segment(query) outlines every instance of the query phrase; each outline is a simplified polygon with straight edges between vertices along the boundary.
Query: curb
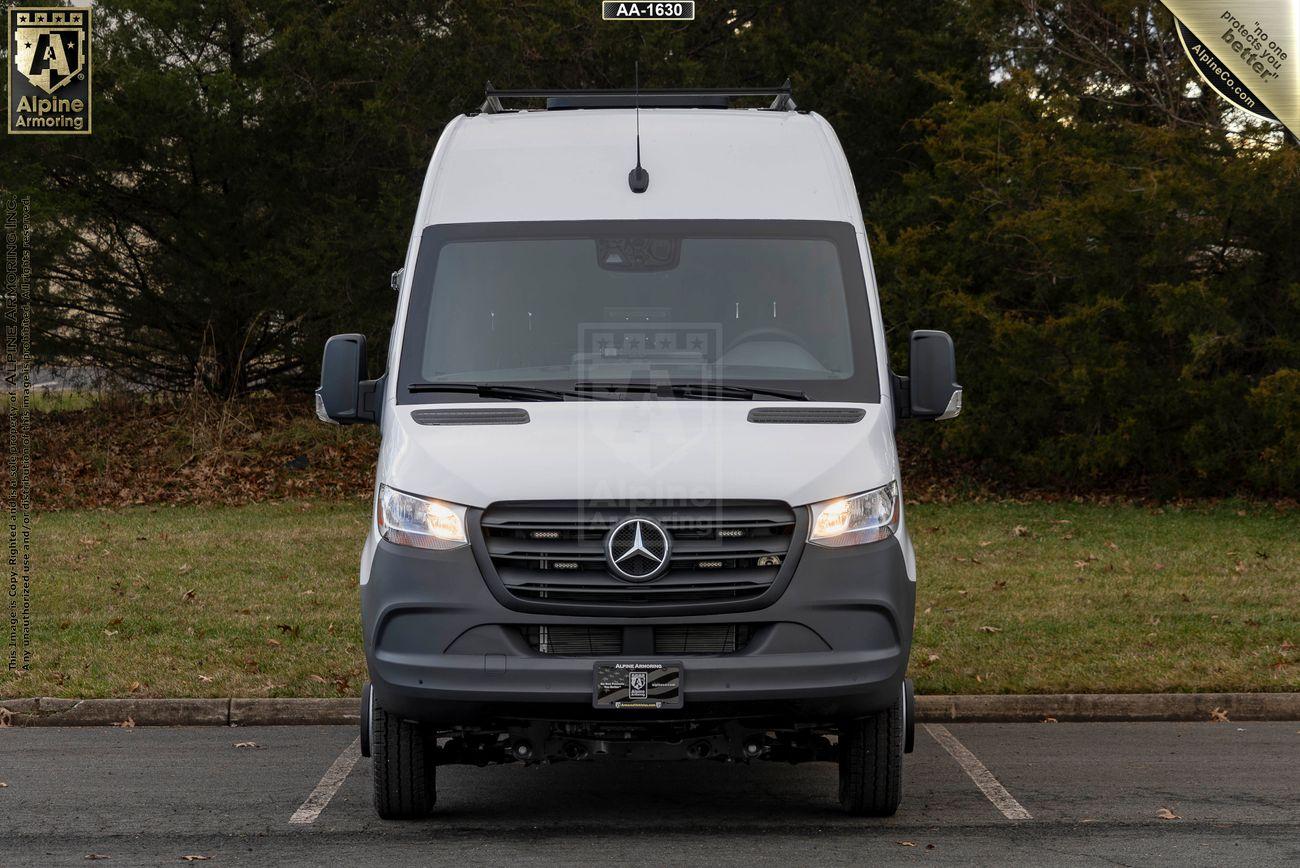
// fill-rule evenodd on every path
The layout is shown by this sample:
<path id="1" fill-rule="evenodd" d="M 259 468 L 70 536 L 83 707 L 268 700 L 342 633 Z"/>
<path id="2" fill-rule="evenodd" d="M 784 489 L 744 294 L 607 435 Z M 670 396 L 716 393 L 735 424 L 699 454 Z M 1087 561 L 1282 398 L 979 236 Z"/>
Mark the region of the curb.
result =
<path id="1" fill-rule="evenodd" d="M 1226 715 L 1226 720 L 1241 721 L 1300 720 L 1300 693 L 1201 693 L 1155 694 L 942 695 L 916 696 L 917 719 L 922 722 L 1041 722 L 1046 720 L 1086 722 L 1204 721 L 1221 719 L 1217 713 Z"/>
<path id="2" fill-rule="evenodd" d="M 324 725 L 357 724 L 359 720 L 359 699 L 346 697 L 338 699 L 253 699 L 241 698 L 219 699 L 64 699 L 42 697 L 0 701 L 0 726 L 113 726 L 129 721 L 132 726 L 213 726 Z"/>
<path id="3" fill-rule="evenodd" d="M 1063 722 L 1210 721 L 1222 713 L 1232 721 L 1300 720 L 1300 693 L 1201 693 L 1189 694 L 917 695 L 916 700 L 917 719 L 921 722 L 997 722 L 1040 722 L 1050 719 Z M 66 699 L 44 697 L 0 700 L 0 726 L 110 726 L 128 722 L 134 726 L 356 725 L 359 721 L 359 699 L 350 697 L 331 699 L 266 699 L 244 698 L 212 699 Z"/>

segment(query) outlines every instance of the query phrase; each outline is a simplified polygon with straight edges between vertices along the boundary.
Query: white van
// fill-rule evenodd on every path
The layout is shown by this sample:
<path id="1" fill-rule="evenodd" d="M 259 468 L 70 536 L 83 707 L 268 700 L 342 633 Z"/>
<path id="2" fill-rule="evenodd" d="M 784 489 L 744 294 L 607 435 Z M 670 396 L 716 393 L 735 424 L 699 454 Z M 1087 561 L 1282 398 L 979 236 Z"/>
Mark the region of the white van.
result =
<path id="1" fill-rule="evenodd" d="M 489 92 L 483 107 L 448 124 L 428 168 L 404 266 L 394 277 L 398 298 L 384 376 L 368 379 L 364 336 L 339 334 L 327 343 L 316 407 L 327 422 L 379 424 L 382 433 L 372 522 L 360 562 L 361 605 L 370 682 L 363 697 L 362 747 L 374 760 L 375 802 L 382 818 L 415 818 L 433 810 L 437 765 L 637 759 L 837 761 L 840 802 L 853 815 L 890 815 L 900 803 L 902 759 L 912 742 L 912 693 L 906 671 L 913 629 L 916 570 L 904 515 L 894 432 L 897 420 L 953 418 L 962 406 L 950 338 L 935 330 L 912 333 L 909 377 L 892 374 L 861 210 L 843 151 L 825 119 L 796 109 L 787 86 L 770 91 Z M 729 108 L 733 98 L 775 96 L 765 109 Z"/>

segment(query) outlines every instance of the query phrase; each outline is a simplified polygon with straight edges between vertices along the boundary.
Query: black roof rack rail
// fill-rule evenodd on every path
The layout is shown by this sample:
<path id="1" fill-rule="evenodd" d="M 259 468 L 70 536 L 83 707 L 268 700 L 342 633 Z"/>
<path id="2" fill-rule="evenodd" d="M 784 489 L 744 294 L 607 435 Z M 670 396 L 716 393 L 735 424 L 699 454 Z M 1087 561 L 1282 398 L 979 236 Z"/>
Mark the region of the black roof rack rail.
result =
<path id="1" fill-rule="evenodd" d="M 528 99 L 546 99 L 548 110 L 576 108 L 615 108 L 632 107 L 638 99 L 642 108 L 679 107 L 728 108 L 731 98 L 771 96 L 775 98 L 767 109 L 774 111 L 794 111 L 797 107 L 792 97 L 792 82 L 788 78 L 780 87 L 642 89 L 638 92 L 632 89 L 496 89 L 489 80 L 485 87 L 485 99 L 478 111 L 490 114 L 514 111 L 504 107 L 501 100 Z"/>

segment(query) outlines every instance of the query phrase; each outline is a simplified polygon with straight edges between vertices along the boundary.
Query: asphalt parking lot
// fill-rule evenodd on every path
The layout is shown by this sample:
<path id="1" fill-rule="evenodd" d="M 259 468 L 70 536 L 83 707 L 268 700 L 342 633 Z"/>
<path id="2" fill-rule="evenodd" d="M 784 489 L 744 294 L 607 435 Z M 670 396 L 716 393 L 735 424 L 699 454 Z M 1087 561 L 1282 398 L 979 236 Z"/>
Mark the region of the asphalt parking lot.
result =
<path id="1" fill-rule="evenodd" d="M 381 823 L 371 811 L 369 759 L 356 759 L 355 732 L 351 727 L 0 728 L 0 850 L 0 865 L 85 864 L 93 853 L 112 864 L 171 863 L 207 856 L 213 864 L 349 863 L 357 865 L 618 862 L 654 864 L 887 862 L 893 864 L 1297 864 L 1300 860 L 1300 722 L 1246 723 L 976 724 L 921 727 L 907 766 L 903 807 L 891 820 L 852 820 L 837 811 L 834 765 L 726 765 L 707 761 L 657 764 L 569 763 L 545 767 L 441 768 L 438 812 L 425 823 Z"/>

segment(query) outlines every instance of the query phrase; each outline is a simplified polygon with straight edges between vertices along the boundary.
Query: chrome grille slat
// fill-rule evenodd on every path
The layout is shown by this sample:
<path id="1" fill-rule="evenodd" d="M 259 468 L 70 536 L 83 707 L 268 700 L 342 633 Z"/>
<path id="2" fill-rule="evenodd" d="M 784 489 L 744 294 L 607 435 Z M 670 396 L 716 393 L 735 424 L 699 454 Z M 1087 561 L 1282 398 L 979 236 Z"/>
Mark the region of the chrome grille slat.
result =
<path id="1" fill-rule="evenodd" d="M 602 571 L 572 570 L 533 570 L 511 563 L 498 565 L 498 575 L 508 589 L 527 585 L 607 587 L 616 592 L 636 587 L 648 588 L 699 585 L 735 584 L 764 588 L 770 584 L 778 568 L 715 570 L 702 571 L 678 569 L 669 571 L 655 581 L 636 586 L 614 579 Z"/>
<path id="2" fill-rule="evenodd" d="M 630 592 L 654 596 L 678 593 L 705 593 L 726 591 L 743 593 L 760 592 L 766 588 L 766 584 L 746 582 L 710 583 L 704 585 L 683 583 L 666 585 L 651 583 L 621 587 L 573 583 L 531 582 L 512 586 L 511 590 L 520 590 L 531 593 L 568 592 L 589 594 L 622 595 Z"/>

